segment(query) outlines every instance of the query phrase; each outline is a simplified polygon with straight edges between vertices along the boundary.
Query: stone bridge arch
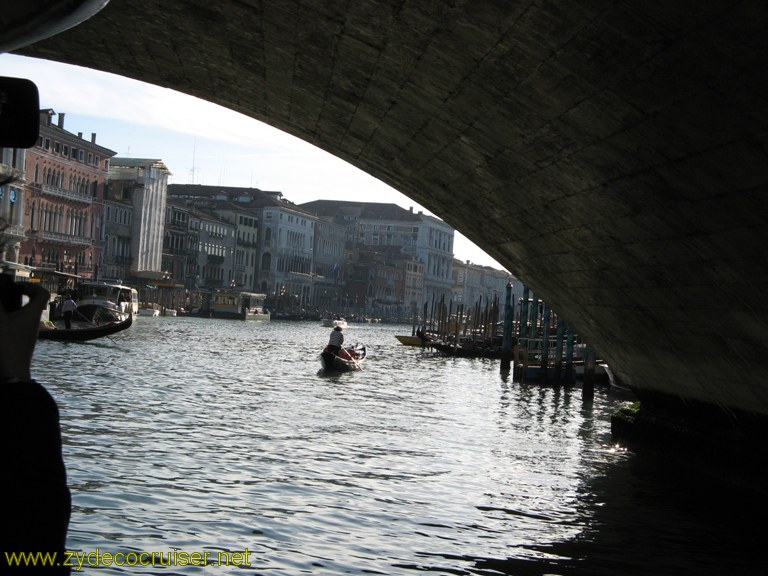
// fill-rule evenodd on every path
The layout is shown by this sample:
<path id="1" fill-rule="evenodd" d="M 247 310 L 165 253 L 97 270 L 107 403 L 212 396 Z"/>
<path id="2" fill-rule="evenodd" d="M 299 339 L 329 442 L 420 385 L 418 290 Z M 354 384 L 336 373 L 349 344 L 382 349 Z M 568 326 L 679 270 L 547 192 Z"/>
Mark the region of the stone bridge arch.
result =
<path id="1" fill-rule="evenodd" d="M 768 177 L 768 126 L 766 5 L 761 1 L 641 3 L 607 0 L 589 2 L 368 0 L 353 2 L 323 0 L 260 2 L 253 0 L 112 0 L 100 13 L 75 28 L 21 49 L 19 53 L 108 71 L 185 92 L 242 112 L 321 147 L 384 181 L 439 215 L 522 279 L 593 343 L 622 379 L 646 399 L 681 400 L 763 417 L 768 413 L 766 324 Z"/>

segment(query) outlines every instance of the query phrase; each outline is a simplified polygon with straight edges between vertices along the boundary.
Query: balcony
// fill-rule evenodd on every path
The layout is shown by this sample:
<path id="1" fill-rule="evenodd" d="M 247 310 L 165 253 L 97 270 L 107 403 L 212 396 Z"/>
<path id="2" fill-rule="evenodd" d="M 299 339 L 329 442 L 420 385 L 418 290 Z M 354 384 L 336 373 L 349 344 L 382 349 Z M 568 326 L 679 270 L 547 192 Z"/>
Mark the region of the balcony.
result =
<path id="1" fill-rule="evenodd" d="M 37 231 L 37 239 L 40 240 L 61 243 L 86 247 L 92 245 L 92 238 L 77 236 L 48 231 Z"/>
<path id="2" fill-rule="evenodd" d="M 44 195 L 52 196 L 72 201 L 88 204 L 93 204 L 93 198 L 90 193 L 78 192 L 67 190 L 53 185 L 41 184 L 41 190 Z"/>
<path id="3" fill-rule="evenodd" d="M 25 228 L 21 225 L 11 225 L 7 226 L 1 230 L 1 234 L 3 238 L 7 239 L 11 242 L 16 242 L 24 240 L 25 236 Z"/>

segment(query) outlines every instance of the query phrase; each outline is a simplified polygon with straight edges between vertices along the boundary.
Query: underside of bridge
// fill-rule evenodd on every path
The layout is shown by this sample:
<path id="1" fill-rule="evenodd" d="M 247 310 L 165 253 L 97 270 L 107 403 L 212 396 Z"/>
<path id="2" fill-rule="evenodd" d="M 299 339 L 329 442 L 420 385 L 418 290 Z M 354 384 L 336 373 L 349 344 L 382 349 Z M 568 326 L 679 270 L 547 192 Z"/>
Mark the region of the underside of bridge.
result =
<path id="1" fill-rule="evenodd" d="M 112 0 L 100 13 L 74 28 L 21 49 L 17 53 L 108 71 L 188 93 L 246 114 L 317 145 L 391 185 L 443 218 L 488 252 L 534 290 L 596 348 L 620 379 L 646 400 L 682 398 L 685 405 L 717 406 L 736 419 L 760 421 L 768 414 L 768 298 L 767 220 L 768 210 L 768 63 L 767 5 L 759 0 L 699 2 L 444 0 Z"/>

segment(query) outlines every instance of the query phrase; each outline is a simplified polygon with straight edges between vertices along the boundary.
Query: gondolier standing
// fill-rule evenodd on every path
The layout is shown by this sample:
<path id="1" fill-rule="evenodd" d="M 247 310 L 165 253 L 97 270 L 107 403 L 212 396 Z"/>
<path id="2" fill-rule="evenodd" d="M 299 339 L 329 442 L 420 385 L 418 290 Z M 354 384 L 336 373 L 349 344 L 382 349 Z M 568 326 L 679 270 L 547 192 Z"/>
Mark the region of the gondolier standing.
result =
<path id="1" fill-rule="evenodd" d="M 329 350 L 338 356 L 340 353 L 341 349 L 344 339 L 341 326 L 335 326 L 331 332 L 328 345 Z"/>
<path id="2" fill-rule="evenodd" d="M 70 295 L 66 295 L 64 301 L 62 305 L 62 316 L 64 320 L 66 329 L 71 329 L 71 323 L 75 310 L 76 312 L 77 307 L 76 303 L 72 299 Z"/>

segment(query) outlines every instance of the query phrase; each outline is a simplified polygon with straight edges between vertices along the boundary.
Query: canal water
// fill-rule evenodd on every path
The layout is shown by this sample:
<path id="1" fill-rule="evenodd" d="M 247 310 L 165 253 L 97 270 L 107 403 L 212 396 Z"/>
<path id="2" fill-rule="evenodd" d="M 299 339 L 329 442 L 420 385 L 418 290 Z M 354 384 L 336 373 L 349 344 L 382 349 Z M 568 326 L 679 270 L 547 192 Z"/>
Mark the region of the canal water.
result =
<path id="1" fill-rule="evenodd" d="M 410 334 L 410 326 L 352 325 L 344 331 L 348 342 L 365 341 L 370 353 L 360 372 L 329 376 L 321 374 L 318 354 L 331 330 L 316 323 L 251 323 L 190 318 L 141 318 L 127 332 L 86 345 L 39 341 L 32 374 L 46 385 L 60 405 L 65 456 L 74 503 L 67 548 L 85 553 L 171 552 L 210 553 L 208 566 L 86 567 L 85 573 L 321 575 L 356 574 L 546 575 L 629 574 L 765 574 L 762 558 L 766 516 L 757 502 L 670 461 L 613 445 L 609 415 L 632 396 L 618 390 L 598 387 L 592 403 L 583 402 L 579 388 L 514 383 L 500 374 L 497 361 L 446 358 L 398 344 L 394 334 Z M 220 552 L 229 554 L 230 567 L 215 564 Z"/>

